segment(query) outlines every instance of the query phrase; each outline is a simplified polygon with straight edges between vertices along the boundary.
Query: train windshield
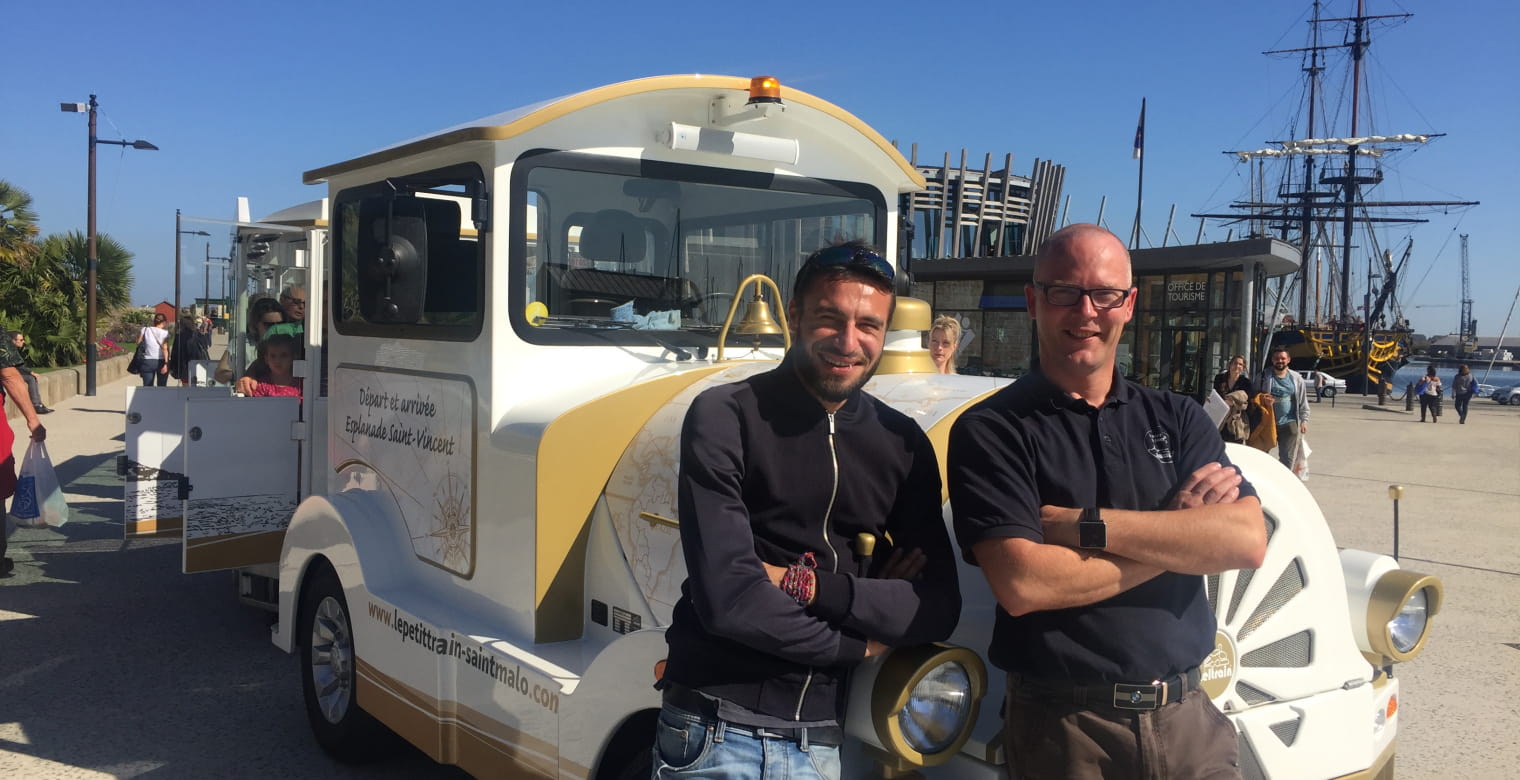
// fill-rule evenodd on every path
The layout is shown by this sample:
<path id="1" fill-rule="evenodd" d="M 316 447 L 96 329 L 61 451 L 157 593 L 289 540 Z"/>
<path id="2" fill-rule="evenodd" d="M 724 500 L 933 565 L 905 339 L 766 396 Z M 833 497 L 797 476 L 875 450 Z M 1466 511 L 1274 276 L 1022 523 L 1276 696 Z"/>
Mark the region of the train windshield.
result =
<path id="1" fill-rule="evenodd" d="M 512 307 L 515 323 L 536 323 L 518 331 L 536 342 L 712 345 L 742 281 L 751 274 L 766 274 L 789 296 L 791 281 L 804 259 L 815 249 L 857 239 L 883 244 L 885 203 L 879 191 L 867 185 L 550 151 L 520 159 L 513 173 L 513 255 L 527 262 L 514 264 Z"/>

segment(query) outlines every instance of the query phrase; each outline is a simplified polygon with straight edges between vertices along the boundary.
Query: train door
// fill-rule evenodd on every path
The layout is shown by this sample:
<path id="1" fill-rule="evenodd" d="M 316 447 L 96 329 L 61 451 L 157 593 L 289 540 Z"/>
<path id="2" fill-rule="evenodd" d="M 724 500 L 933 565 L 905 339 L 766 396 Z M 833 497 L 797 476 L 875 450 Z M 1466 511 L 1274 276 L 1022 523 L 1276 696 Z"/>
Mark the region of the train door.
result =
<path id="1" fill-rule="evenodd" d="M 182 470 L 183 476 L 183 569 L 186 573 L 243 567 L 278 561 L 285 530 L 296 508 L 302 463 L 301 450 L 300 398 L 244 398 L 225 395 L 215 398 L 191 398 L 183 407 Z"/>

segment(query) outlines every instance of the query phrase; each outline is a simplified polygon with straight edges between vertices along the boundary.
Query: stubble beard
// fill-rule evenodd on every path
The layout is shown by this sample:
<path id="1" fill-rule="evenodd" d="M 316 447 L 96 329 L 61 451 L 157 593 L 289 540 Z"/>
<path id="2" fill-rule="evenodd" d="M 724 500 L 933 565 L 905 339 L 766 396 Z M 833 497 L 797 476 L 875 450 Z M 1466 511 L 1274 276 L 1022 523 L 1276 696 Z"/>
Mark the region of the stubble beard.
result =
<path id="1" fill-rule="evenodd" d="M 804 352 L 797 364 L 797 370 L 802 383 L 815 395 L 828 403 L 842 403 L 871 379 L 881 363 L 879 358 L 862 372 L 859 377 L 854 380 L 825 376 L 819 365 L 821 359 L 808 352 Z"/>

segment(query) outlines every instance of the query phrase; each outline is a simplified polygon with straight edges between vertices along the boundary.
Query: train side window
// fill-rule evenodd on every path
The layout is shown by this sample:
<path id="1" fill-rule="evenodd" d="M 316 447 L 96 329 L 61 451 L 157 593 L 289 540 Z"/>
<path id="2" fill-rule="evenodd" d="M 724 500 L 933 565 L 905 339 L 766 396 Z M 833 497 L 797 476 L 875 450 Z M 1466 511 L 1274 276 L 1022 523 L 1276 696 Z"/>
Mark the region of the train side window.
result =
<path id="1" fill-rule="evenodd" d="M 484 177 L 477 165 L 464 165 L 392 179 L 339 192 L 334 208 L 333 255 L 336 259 L 331 302 L 335 327 L 342 334 L 471 341 L 478 335 L 483 321 L 486 213 Z"/>

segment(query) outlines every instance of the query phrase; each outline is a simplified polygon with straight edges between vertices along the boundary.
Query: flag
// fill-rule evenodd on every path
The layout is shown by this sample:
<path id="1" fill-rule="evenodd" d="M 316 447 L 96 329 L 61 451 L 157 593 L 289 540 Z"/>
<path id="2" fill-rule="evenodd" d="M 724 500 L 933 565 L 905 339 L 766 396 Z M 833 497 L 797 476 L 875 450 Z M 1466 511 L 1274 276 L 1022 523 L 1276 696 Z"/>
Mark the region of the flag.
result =
<path id="1" fill-rule="evenodd" d="M 1133 154 L 1133 159 L 1141 159 L 1143 155 L 1144 143 L 1145 115 L 1145 107 L 1146 103 L 1144 98 L 1142 98 L 1142 106 L 1136 131 L 1135 132 Z"/>

